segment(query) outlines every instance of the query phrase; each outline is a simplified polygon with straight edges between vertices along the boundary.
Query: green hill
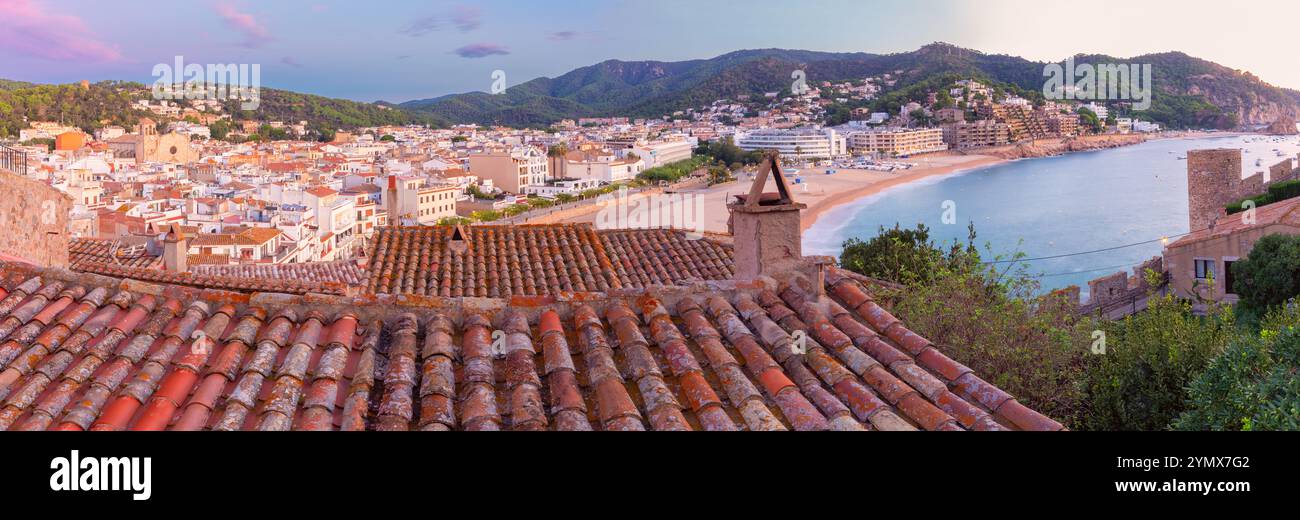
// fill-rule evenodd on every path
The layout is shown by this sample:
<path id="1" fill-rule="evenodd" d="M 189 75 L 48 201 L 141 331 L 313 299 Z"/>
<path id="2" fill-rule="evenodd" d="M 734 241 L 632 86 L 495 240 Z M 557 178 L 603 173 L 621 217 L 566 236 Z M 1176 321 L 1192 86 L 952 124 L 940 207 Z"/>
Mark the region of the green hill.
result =
<path id="1" fill-rule="evenodd" d="M 987 54 L 938 42 L 910 52 L 889 54 L 838 53 L 777 49 L 742 50 L 709 59 L 675 62 L 611 60 L 574 70 L 556 78 L 538 78 L 510 88 L 498 96 L 479 92 L 406 102 L 397 106 L 415 112 L 431 114 L 452 122 L 495 123 L 517 125 L 539 125 L 565 118 L 608 116 L 659 117 L 677 110 L 702 106 L 717 99 L 789 89 L 791 71 L 802 68 L 811 82 L 857 79 L 887 73 L 896 73 L 895 91 L 943 75 L 978 78 L 1031 92 L 1042 92 L 1044 63 L 1007 55 Z M 1084 54 L 1075 58 L 1080 63 L 1151 63 L 1154 82 L 1153 107 L 1141 117 L 1173 127 L 1259 125 L 1270 123 L 1280 115 L 1296 116 L 1300 92 L 1271 86 L 1250 74 L 1178 53 L 1174 52 L 1123 58 Z"/>

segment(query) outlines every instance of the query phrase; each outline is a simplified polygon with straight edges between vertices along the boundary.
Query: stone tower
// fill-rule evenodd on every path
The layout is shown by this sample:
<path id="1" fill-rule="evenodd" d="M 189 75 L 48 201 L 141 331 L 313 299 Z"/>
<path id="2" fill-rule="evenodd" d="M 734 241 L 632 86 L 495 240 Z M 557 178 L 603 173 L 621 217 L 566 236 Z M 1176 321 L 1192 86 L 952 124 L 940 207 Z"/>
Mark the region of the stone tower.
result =
<path id="1" fill-rule="evenodd" d="M 1240 149 L 1206 149 L 1189 151 L 1187 155 L 1187 176 L 1190 230 L 1206 229 L 1213 220 L 1225 214 L 1225 205 L 1258 193 L 1243 193 L 1252 189 L 1246 184 L 1255 184 L 1254 189 L 1263 190 L 1262 181 L 1258 179 L 1251 183 L 1245 183 L 1241 177 L 1242 169 L 1242 155 Z"/>

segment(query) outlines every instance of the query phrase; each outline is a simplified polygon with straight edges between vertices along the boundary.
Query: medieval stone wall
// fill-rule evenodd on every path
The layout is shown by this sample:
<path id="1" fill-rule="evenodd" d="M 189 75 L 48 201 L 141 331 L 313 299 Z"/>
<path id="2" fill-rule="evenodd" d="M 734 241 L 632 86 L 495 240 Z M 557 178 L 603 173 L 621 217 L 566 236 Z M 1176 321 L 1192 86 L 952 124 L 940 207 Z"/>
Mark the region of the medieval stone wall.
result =
<path id="1" fill-rule="evenodd" d="M 65 194 L 43 183 L 15 175 L 5 171 L 0 171 L 0 254 L 16 257 L 44 266 L 64 267 L 69 264 L 69 247 L 70 237 L 68 217 L 74 202 Z"/>

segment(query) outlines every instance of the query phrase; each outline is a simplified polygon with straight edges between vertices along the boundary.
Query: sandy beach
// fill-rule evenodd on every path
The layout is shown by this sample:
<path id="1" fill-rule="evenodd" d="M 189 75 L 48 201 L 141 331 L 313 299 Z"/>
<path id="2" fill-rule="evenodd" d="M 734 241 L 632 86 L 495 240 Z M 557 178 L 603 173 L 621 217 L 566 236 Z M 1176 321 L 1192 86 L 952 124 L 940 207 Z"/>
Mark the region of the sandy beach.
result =
<path id="1" fill-rule="evenodd" d="M 892 172 L 886 172 L 858 169 L 834 169 L 834 174 L 826 174 L 827 168 L 814 168 L 798 170 L 800 182 L 792 185 L 796 200 L 809 206 L 802 216 L 801 231 L 806 231 L 826 212 L 836 207 L 890 188 L 930 177 L 951 174 L 960 171 L 1005 162 L 1006 159 L 984 155 L 958 155 L 954 154 L 912 158 L 903 161 L 918 164 L 911 169 Z M 702 231 L 726 234 L 728 215 L 726 204 L 736 195 L 747 193 L 753 178 L 753 173 L 743 173 L 737 180 L 700 189 L 682 191 L 681 193 L 702 197 L 705 214 L 702 224 Z M 594 204 L 578 210 L 531 219 L 529 223 L 574 222 L 594 222 L 597 212 L 603 204 Z M 629 202 L 642 198 L 636 195 Z M 770 183 L 767 191 L 775 190 Z M 786 167 L 787 173 L 793 168 Z"/>
<path id="2" fill-rule="evenodd" d="M 826 174 L 827 168 L 812 168 L 802 169 L 786 166 L 784 171 L 798 170 L 799 182 L 792 185 L 796 200 L 808 206 L 801 219 L 801 231 L 807 231 L 828 211 L 890 188 L 925 179 L 993 165 L 1019 158 L 1038 157 L 1088 150 L 1132 145 L 1154 138 L 1176 139 L 1206 137 L 1203 133 L 1188 132 L 1153 136 L 1135 135 L 1115 135 L 1091 136 L 1069 140 L 1051 139 L 980 150 L 976 153 L 945 152 L 897 160 L 917 165 L 909 169 L 891 172 L 856 169 L 833 168 L 834 174 Z M 705 211 L 702 227 L 705 232 L 726 233 L 728 216 L 725 206 L 735 195 L 747 193 L 753 178 L 753 173 L 741 173 L 737 180 L 704 188 L 680 192 L 702 197 Z M 570 222 L 594 222 L 598 211 L 603 204 L 594 204 L 579 209 L 532 219 L 529 223 Z M 770 180 L 766 191 L 774 190 Z M 642 197 L 634 196 L 631 202 Z"/>

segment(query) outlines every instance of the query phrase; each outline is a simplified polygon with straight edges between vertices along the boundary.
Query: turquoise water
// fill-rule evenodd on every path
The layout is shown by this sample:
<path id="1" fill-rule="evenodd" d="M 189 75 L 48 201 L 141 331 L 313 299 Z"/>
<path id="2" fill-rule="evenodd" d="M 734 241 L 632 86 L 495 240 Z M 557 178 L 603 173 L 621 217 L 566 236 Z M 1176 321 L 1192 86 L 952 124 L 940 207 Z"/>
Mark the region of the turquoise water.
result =
<path id="1" fill-rule="evenodd" d="M 1006 258 L 1019 251 L 1031 258 L 1076 253 L 1131 244 L 1188 232 L 1185 160 L 1179 160 L 1189 149 L 1216 148 L 1244 148 L 1243 171 L 1254 173 L 1283 160 L 1272 150 L 1276 148 L 1293 159 L 1300 150 L 1300 140 L 1294 137 L 1282 140 L 1257 136 L 1157 140 L 1127 147 L 1008 162 L 893 188 L 835 209 L 823 215 L 803 236 L 805 254 L 839 254 L 843 240 L 850 237 L 868 239 L 877 235 L 880 226 L 927 224 L 935 241 L 965 240 L 968 222 L 975 222 L 978 245 Z M 1162 244 L 1158 241 L 1115 250 L 1027 262 L 1028 271 L 1039 279 L 1044 291 L 1077 284 L 1087 293 L 1086 281 L 1130 267 L 1161 253 Z M 945 201 L 952 201 L 956 214 L 956 224 L 942 224 Z"/>

